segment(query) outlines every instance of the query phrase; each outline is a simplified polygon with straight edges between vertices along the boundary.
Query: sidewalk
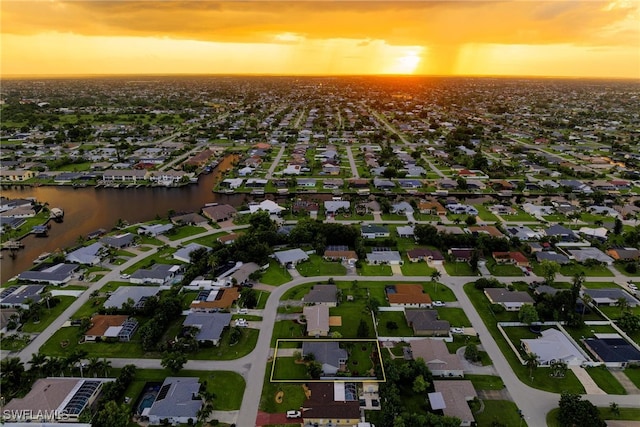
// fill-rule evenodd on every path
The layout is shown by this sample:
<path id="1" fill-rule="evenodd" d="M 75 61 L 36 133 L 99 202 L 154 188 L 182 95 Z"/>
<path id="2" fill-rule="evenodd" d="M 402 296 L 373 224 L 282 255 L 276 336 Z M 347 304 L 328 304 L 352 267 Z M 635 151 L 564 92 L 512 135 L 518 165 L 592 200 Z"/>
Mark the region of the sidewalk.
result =
<path id="1" fill-rule="evenodd" d="M 585 369 L 579 366 L 570 366 L 570 368 L 574 373 L 580 382 L 581 382 L 585 389 L 586 394 L 607 394 L 603 390 L 599 388 L 595 382 L 587 372 Z"/>

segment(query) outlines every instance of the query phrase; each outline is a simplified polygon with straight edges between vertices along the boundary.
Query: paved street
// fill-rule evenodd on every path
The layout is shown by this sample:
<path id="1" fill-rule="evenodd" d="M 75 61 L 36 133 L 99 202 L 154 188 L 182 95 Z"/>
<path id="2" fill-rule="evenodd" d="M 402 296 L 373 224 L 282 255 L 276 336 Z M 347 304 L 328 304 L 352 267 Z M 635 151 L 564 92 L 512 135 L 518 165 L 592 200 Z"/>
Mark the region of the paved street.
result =
<path id="1" fill-rule="evenodd" d="M 302 277 L 298 276 L 286 284 L 276 287 L 260 284 L 255 287 L 271 291 L 264 310 L 250 313 L 262 316 L 263 320 L 259 323 L 261 332 L 255 349 L 245 357 L 229 361 L 191 360 L 184 366 L 188 370 L 218 370 L 233 371 L 242 375 L 246 382 L 245 392 L 240 410 L 222 414 L 217 414 L 216 418 L 230 423 L 234 422 L 239 426 L 252 426 L 256 424 L 267 362 L 272 352 L 270 345 L 280 299 L 285 292 L 298 285 L 313 282 L 326 281 L 331 277 Z M 521 382 L 513 372 L 508 362 L 471 303 L 463 288 L 464 284 L 477 280 L 477 276 L 468 277 L 450 276 L 444 273 L 440 281 L 451 288 L 458 300 L 455 305 L 463 308 L 479 336 L 485 349 L 493 362 L 491 370 L 496 372 L 501 377 L 518 408 L 522 410 L 529 426 L 544 426 L 547 412 L 557 406 L 559 395 L 539 390 Z M 110 281 L 117 281 L 121 270 L 126 268 L 156 252 L 155 248 L 147 252 L 141 252 L 107 274 L 80 296 L 42 333 L 33 340 L 19 355 L 22 362 L 27 362 L 53 333 L 59 329 L 88 299 L 92 291 L 97 290 Z M 599 406 L 607 406 L 612 402 L 616 402 L 622 407 L 638 407 L 638 395 L 604 395 L 597 388 L 587 387 L 595 393 L 586 395 L 587 399 Z M 115 358 L 109 360 L 114 368 L 133 363 L 140 368 L 161 368 L 159 359 L 137 359 Z M 376 277 L 366 277 L 368 281 L 394 282 L 408 279 L 400 273 L 392 276 Z M 211 234 L 222 230 L 209 229 L 202 234 L 175 241 L 167 241 L 172 246 L 178 246 L 184 241 Z M 539 278 L 533 276 L 526 277 L 501 277 L 500 280 L 507 283 L 518 281 L 530 282 Z M 589 281 L 612 281 L 611 277 L 590 277 Z M 411 281 L 428 281 L 432 279 L 427 276 L 411 277 Z M 331 276 L 335 280 L 352 280 L 353 276 Z M 613 269 L 616 281 L 620 282 L 624 277 Z M 247 226 L 229 226 L 221 231 L 229 231 Z M 557 281 L 572 281 L 569 277 L 558 276 Z"/>

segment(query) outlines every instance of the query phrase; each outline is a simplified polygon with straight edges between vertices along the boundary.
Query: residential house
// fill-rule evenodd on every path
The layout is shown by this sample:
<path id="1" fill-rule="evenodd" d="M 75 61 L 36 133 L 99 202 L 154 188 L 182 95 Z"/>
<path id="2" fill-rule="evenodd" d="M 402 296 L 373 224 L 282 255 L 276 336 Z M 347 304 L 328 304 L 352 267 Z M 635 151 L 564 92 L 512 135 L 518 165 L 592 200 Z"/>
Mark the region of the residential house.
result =
<path id="1" fill-rule="evenodd" d="M 324 259 L 331 261 L 341 260 L 342 261 L 346 261 L 352 264 L 358 260 L 358 256 L 356 252 L 352 250 L 349 250 L 348 246 L 339 245 L 337 246 L 327 246 L 323 255 Z"/>
<path id="2" fill-rule="evenodd" d="M 324 304 L 320 304 L 316 305 L 303 307 L 303 314 L 306 320 L 306 324 L 307 336 L 313 336 L 318 337 L 323 336 L 328 336 L 329 332 L 329 306 Z"/>
<path id="3" fill-rule="evenodd" d="M 332 284 L 324 285 L 317 284 L 312 287 L 307 294 L 303 298 L 303 302 L 311 304 L 323 304 L 329 307 L 336 307 L 338 302 L 338 293 L 337 286 Z"/>
<path id="4" fill-rule="evenodd" d="M 113 381 L 113 379 L 105 378 L 79 378 L 58 377 L 54 378 L 42 378 L 36 380 L 28 394 L 21 398 L 16 396 L 3 406 L 3 421 L 10 425 L 14 423 L 40 425 L 46 422 L 49 426 L 52 422 L 71 423 L 79 423 L 81 414 L 86 408 L 91 407 L 101 392 L 104 383 Z"/>
<path id="5" fill-rule="evenodd" d="M 18 275 L 18 279 L 22 281 L 41 283 L 47 283 L 53 285 L 61 285 L 71 280 L 73 273 L 80 267 L 76 264 L 61 263 L 51 266 L 46 266 L 40 270 L 30 270 L 22 272 Z"/>
<path id="6" fill-rule="evenodd" d="M 482 225 L 478 226 L 471 226 L 467 227 L 467 231 L 472 234 L 476 235 L 481 234 L 485 234 L 489 235 L 493 237 L 502 238 L 506 237 L 498 228 L 492 225 Z"/>
<path id="7" fill-rule="evenodd" d="M 554 251 L 541 251 L 539 252 L 535 252 L 536 261 L 541 262 L 545 260 L 555 262 L 561 265 L 572 263 L 569 258 L 563 254 L 557 253 Z"/>
<path id="8" fill-rule="evenodd" d="M 138 228 L 137 233 L 141 235 L 144 235 L 156 237 L 165 233 L 173 229 L 175 225 L 171 224 L 143 224 Z"/>
<path id="9" fill-rule="evenodd" d="M 277 204 L 277 203 L 271 200 L 265 200 L 259 203 L 253 203 L 249 205 L 250 213 L 254 213 L 260 211 L 265 211 L 272 215 L 280 215 L 285 209 Z"/>
<path id="10" fill-rule="evenodd" d="M 303 261 L 310 259 L 306 252 L 298 248 L 293 249 L 275 252 L 274 255 L 275 257 L 282 266 L 292 267 Z"/>
<path id="11" fill-rule="evenodd" d="M 450 203 L 445 206 L 447 210 L 453 214 L 461 214 L 474 215 L 472 216 L 478 215 L 478 211 L 475 207 L 468 205 L 457 203 Z"/>
<path id="12" fill-rule="evenodd" d="M 603 252 L 597 248 L 593 247 L 586 247 L 588 248 L 572 249 L 568 250 L 568 252 L 578 263 L 583 263 L 589 260 L 594 260 L 607 265 L 612 265 L 614 260 L 614 259 L 607 255 Z"/>
<path id="13" fill-rule="evenodd" d="M 422 308 L 431 306 L 432 301 L 429 294 L 425 293 L 422 285 L 416 284 L 398 284 L 386 286 L 385 289 L 386 297 L 391 307 L 418 307 Z"/>
<path id="14" fill-rule="evenodd" d="M 516 213 L 517 211 L 513 207 L 500 204 L 496 204 L 489 207 L 489 211 L 493 213 L 494 214 L 502 216 L 505 215 L 512 215 Z"/>
<path id="15" fill-rule="evenodd" d="M 135 284 L 141 284 L 154 283 L 162 285 L 167 283 L 174 278 L 180 267 L 179 265 L 155 264 L 148 269 L 140 269 L 131 274 L 129 281 Z"/>
<path id="16" fill-rule="evenodd" d="M 34 177 L 37 174 L 33 171 L 29 170 L 23 170 L 18 169 L 14 170 L 0 170 L 0 180 L 5 181 L 16 182 L 20 182 L 28 180 Z"/>
<path id="17" fill-rule="evenodd" d="M 314 382 L 307 384 L 308 391 L 307 398 L 303 404 L 304 410 L 302 414 L 305 426 L 315 426 L 352 427 L 360 424 L 361 420 L 360 406 L 357 398 L 357 394 L 349 393 L 336 393 L 336 389 L 342 384 L 342 389 L 344 389 L 344 383 L 336 382 Z"/>
<path id="18" fill-rule="evenodd" d="M 399 226 L 395 229 L 399 237 L 404 238 L 414 238 L 414 233 L 415 227 L 413 226 Z"/>
<path id="19" fill-rule="evenodd" d="M 24 310 L 28 310 L 32 304 L 38 304 L 42 299 L 41 295 L 45 287 L 44 285 L 23 285 L 21 286 L 12 286 L 2 289 L 0 293 L 0 305 L 3 309 L 12 308 L 19 308 Z"/>
<path id="20" fill-rule="evenodd" d="M 585 237 L 593 239 L 597 239 L 603 242 L 607 240 L 607 235 L 609 231 L 606 227 L 599 227 L 595 228 L 591 227 L 581 227 L 577 232 Z"/>
<path id="21" fill-rule="evenodd" d="M 411 354 L 415 361 L 419 358 L 423 359 L 429 369 L 434 376 L 449 377 L 463 377 L 464 375 L 462 362 L 457 354 L 450 354 L 444 341 L 439 339 L 421 339 L 410 341 Z"/>
<path id="22" fill-rule="evenodd" d="M 405 310 L 405 317 L 408 325 L 413 329 L 414 335 L 421 336 L 449 336 L 450 330 L 450 323 L 445 320 L 439 320 L 437 311 L 429 309 L 412 309 L 408 310 Z"/>
<path id="23" fill-rule="evenodd" d="M 471 248 L 452 248 L 448 250 L 448 254 L 452 257 L 455 262 L 469 262 L 473 255 L 474 250 Z"/>
<path id="24" fill-rule="evenodd" d="M 218 309 L 227 309 L 232 306 L 235 301 L 240 297 L 240 294 L 237 287 L 205 290 L 200 291 L 195 300 L 190 305 L 190 310 L 200 312 Z"/>
<path id="25" fill-rule="evenodd" d="M 555 210 L 553 206 L 543 206 L 535 205 L 531 203 L 524 203 L 521 208 L 527 213 L 535 217 L 549 216 L 553 214 Z"/>
<path id="26" fill-rule="evenodd" d="M 130 233 L 126 233 L 118 235 L 110 236 L 106 236 L 101 238 L 100 242 L 107 246 L 109 246 L 117 249 L 121 249 L 132 245 L 136 236 Z"/>
<path id="27" fill-rule="evenodd" d="M 512 251 L 508 252 L 493 252 L 492 256 L 498 264 L 512 264 L 516 265 L 520 267 L 528 267 L 530 263 L 529 262 L 528 258 L 518 251 Z"/>
<path id="28" fill-rule="evenodd" d="M 418 209 L 421 214 L 432 215 L 446 215 L 446 209 L 438 201 L 432 200 L 423 200 L 418 203 Z"/>
<path id="29" fill-rule="evenodd" d="M 388 179 L 378 178 L 374 178 L 373 183 L 373 184 L 376 189 L 385 190 L 389 190 L 395 188 L 396 185 L 390 180 Z"/>
<path id="30" fill-rule="evenodd" d="M 182 262 L 189 263 L 191 262 L 191 253 L 199 249 L 205 249 L 209 252 L 210 248 L 196 243 L 190 243 L 184 247 L 177 250 L 172 256 L 175 259 Z"/>
<path id="31" fill-rule="evenodd" d="M 640 259 L 640 250 L 636 248 L 611 248 L 606 251 L 607 255 L 608 255 L 617 261 L 629 261 L 636 260 Z"/>
<path id="32" fill-rule="evenodd" d="M 150 425 L 159 425 L 167 422 L 172 425 L 181 424 L 189 424 L 198 419 L 198 414 L 203 404 L 203 400 L 199 397 L 200 389 L 199 377 L 167 377 L 163 383 L 151 406 L 143 410 L 142 417 L 147 417 Z"/>
<path id="33" fill-rule="evenodd" d="M 572 230 L 558 224 L 552 226 L 545 230 L 545 234 L 550 237 L 556 237 L 561 242 L 576 242 L 580 240 L 577 234 Z"/>
<path id="34" fill-rule="evenodd" d="M 130 169 L 111 169 L 103 172 L 103 180 L 109 182 L 131 182 L 146 181 L 148 172 L 146 170 Z"/>
<path id="35" fill-rule="evenodd" d="M 176 225 L 185 225 L 202 226 L 207 224 L 207 219 L 200 215 L 196 213 L 185 213 L 187 214 L 182 214 L 171 217 L 171 222 Z"/>
<path id="36" fill-rule="evenodd" d="M 363 238 L 370 239 L 385 237 L 390 237 L 389 229 L 387 227 L 374 224 L 365 224 L 361 226 L 361 235 Z"/>
<path id="37" fill-rule="evenodd" d="M 600 289 L 584 289 L 583 293 L 590 296 L 594 305 L 599 306 L 615 306 L 621 298 L 625 299 L 628 306 L 633 307 L 640 305 L 640 301 L 622 289 L 620 288 L 602 288 Z"/>
<path id="38" fill-rule="evenodd" d="M 603 362 L 607 367 L 614 368 L 624 368 L 632 364 L 636 364 L 640 362 L 640 352 L 635 346 L 631 344 L 619 335 L 614 333 L 604 334 L 596 333 L 594 338 L 587 338 L 581 341 L 597 361 Z"/>
<path id="39" fill-rule="evenodd" d="M 339 347 L 339 343 L 335 341 L 303 341 L 302 348 L 302 355 L 304 356 L 310 354 L 314 354 L 314 360 L 322 365 L 322 371 L 324 376 L 329 376 L 334 375 L 339 371 L 345 371 L 348 355 L 347 351 Z"/>
<path id="40" fill-rule="evenodd" d="M 547 366 L 556 361 L 561 361 L 566 363 L 570 366 L 579 366 L 587 360 L 583 353 L 577 345 L 562 332 L 554 328 L 550 328 L 542 331 L 540 337 L 533 339 L 520 339 L 525 352 L 534 354 L 538 356 L 538 363 L 542 366 Z"/>
<path id="41" fill-rule="evenodd" d="M 398 214 L 412 214 L 414 213 L 414 209 L 411 205 L 410 203 L 404 201 L 402 202 L 396 203 L 391 206 L 391 213 Z"/>
<path id="42" fill-rule="evenodd" d="M 442 410 L 445 416 L 457 418 L 461 420 L 460 426 L 469 426 L 474 425 L 475 421 L 468 402 L 477 397 L 476 391 L 471 381 L 465 380 L 450 381 L 442 380 L 437 380 L 433 381 L 435 392 L 427 394 L 432 409 L 437 410 Z"/>
<path id="43" fill-rule="evenodd" d="M 135 318 L 131 318 L 127 315 L 104 315 L 96 314 L 91 319 L 91 326 L 84 334 L 84 341 L 93 342 L 100 340 L 129 342 L 132 338 L 138 326 L 138 322 Z"/>
<path id="44" fill-rule="evenodd" d="M 403 264 L 402 257 L 398 251 L 392 251 L 387 248 L 373 248 L 371 253 L 367 253 L 366 256 L 368 264 L 373 265 L 398 265 Z"/>
<path id="45" fill-rule="evenodd" d="M 230 220 L 234 218 L 237 214 L 237 210 L 233 207 L 227 204 L 215 204 L 217 205 L 206 206 L 202 209 L 203 215 L 209 219 L 214 222 L 221 222 Z"/>
<path id="46" fill-rule="evenodd" d="M 407 251 L 407 255 L 410 261 L 413 262 L 425 261 L 431 266 L 439 266 L 444 265 L 444 256 L 438 250 L 434 250 L 422 248 L 415 248 Z"/>
<path id="47" fill-rule="evenodd" d="M 527 226 L 516 226 L 506 227 L 506 231 L 511 237 L 515 237 L 522 241 L 537 240 L 541 238 L 544 234 L 544 233 L 536 231 Z"/>
<path id="48" fill-rule="evenodd" d="M 217 242 L 222 243 L 226 245 L 231 244 L 241 235 L 237 233 L 230 233 L 225 235 L 221 236 L 216 239 Z"/>
<path id="49" fill-rule="evenodd" d="M 65 257 L 66 261 L 85 265 L 95 265 L 101 263 L 101 257 L 104 252 L 104 246 L 101 242 L 97 242 L 85 247 L 81 247 L 69 253 Z"/>
<path id="50" fill-rule="evenodd" d="M 345 200 L 331 200 L 329 201 L 325 201 L 324 204 L 325 211 L 327 215 L 335 215 L 341 212 L 348 213 L 350 210 L 350 202 Z"/>
<path id="51" fill-rule="evenodd" d="M 484 292 L 491 304 L 500 304 L 508 311 L 519 311 L 524 304 L 535 304 L 533 299 L 526 291 L 510 291 L 505 288 L 485 288 Z"/>
<path id="52" fill-rule="evenodd" d="M 197 312 L 192 312 L 188 314 L 183 322 L 183 326 L 188 327 L 193 327 L 199 329 L 195 335 L 196 340 L 200 343 L 209 343 L 216 347 L 219 343 L 224 329 L 229 326 L 232 317 L 232 313 L 219 313 Z"/>
<path id="53" fill-rule="evenodd" d="M 111 308 L 120 309 L 127 304 L 131 303 L 135 309 L 139 309 L 143 308 L 146 300 L 158 294 L 161 288 L 157 286 L 121 286 L 114 290 L 102 306 L 107 309 Z"/>
<path id="54" fill-rule="evenodd" d="M 249 282 L 251 275 L 260 269 L 260 267 L 257 263 L 249 262 L 248 263 L 244 263 L 230 275 L 230 283 L 233 284 L 235 279 L 235 284 L 240 286 L 248 282 Z"/>
<path id="55" fill-rule="evenodd" d="M 313 213 L 317 214 L 320 205 L 316 202 L 303 200 L 298 200 L 293 203 L 291 210 L 295 214 L 302 212 Z"/>

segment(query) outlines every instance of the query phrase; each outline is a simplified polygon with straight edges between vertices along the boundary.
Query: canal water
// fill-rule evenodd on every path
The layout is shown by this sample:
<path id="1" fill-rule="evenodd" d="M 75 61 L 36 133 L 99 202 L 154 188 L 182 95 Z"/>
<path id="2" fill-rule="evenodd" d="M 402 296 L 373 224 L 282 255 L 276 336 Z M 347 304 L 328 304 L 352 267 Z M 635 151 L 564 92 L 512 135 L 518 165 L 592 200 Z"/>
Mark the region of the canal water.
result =
<path id="1" fill-rule="evenodd" d="M 65 215 L 63 223 L 50 222 L 51 226 L 48 237 L 44 238 L 29 236 L 22 240 L 26 247 L 15 252 L 15 258 L 11 257 L 9 251 L 3 251 L 3 257 L 0 261 L 0 279 L 2 283 L 23 271 L 32 267 L 33 260 L 43 253 L 67 248 L 75 243 L 79 236 L 84 236 L 100 228 L 111 230 L 119 219 L 127 220 L 130 224 L 152 220 L 157 216 L 166 217 L 169 211 L 182 212 L 198 211 L 207 203 L 226 203 L 237 207 L 251 200 L 251 196 L 243 194 L 218 194 L 211 192 L 214 186 L 233 165 L 236 156 L 227 156 L 211 174 L 200 176 L 198 183 L 178 188 L 150 187 L 116 189 L 112 188 L 75 188 L 64 186 L 16 187 L 2 189 L 1 195 L 10 198 L 23 198 L 32 197 L 43 203 L 47 202 L 50 208 L 57 207 L 64 210 Z"/>

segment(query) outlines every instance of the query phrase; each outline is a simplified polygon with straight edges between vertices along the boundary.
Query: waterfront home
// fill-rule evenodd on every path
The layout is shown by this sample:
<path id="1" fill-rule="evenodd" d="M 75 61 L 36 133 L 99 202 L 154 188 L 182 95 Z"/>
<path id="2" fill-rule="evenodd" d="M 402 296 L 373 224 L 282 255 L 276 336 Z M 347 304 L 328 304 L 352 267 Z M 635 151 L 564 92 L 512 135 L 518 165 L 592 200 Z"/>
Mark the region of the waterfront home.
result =
<path id="1" fill-rule="evenodd" d="M 40 270 L 30 270 L 22 272 L 18 275 L 18 279 L 22 281 L 41 283 L 46 283 L 52 285 L 60 285 L 66 283 L 71 280 L 73 273 L 80 267 L 76 264 L 59 263 L 52 266 L 46 266 Z"/>
<path id="2" fill-rule="evenodd" d="M 131 182 L 146 181 L 148 172 L 146 170 L 130 169 L 112 169 L 104 171 L 102 180 L 109 182 Z"/>
<path id="3" fill-rule="evenodd" d="M 37 174 L 33 171 L 29 170 L 22 170 L 18 169 L 14 170 L 6 170 L 2 169 L 4 170 L 0 170 L 0 180 L 3 181 L 16 182 L 20 182 L 28 180 L 34 177 Z"/>
<path id="4" fill-rule="evenodd" d="M 155 237 L 173 229 L 175 225 L 171 224 L 143 224 L 138 228 L 137 233 L 141 235 L 145 235 Z"/>
<path id="5" fill-rule="evenodd" d="M 205 206 L 202 210 L 203 215 L 208 218 L 214 222 L 221 222 L 230 220 L 234 218 L 237 214 L 237 210 L 230 205 L 226 204 L 215 204 L 217 205 Z"/>
<path id="6" fill-rule="evenodd" d="M 68 262 L 81 264 L 86 265 L 95 265 L 101 263 L 101 257 L 105 252 L 105 246 L 100 242 L 96 242 L 86 247 L 81 247 L 67 254 L 65 258 Z"/>
<path id="7" fill-rule="evenodd" d="M 249 205 L 250 213 L 254 213 L 260 211 L 265 211 L 272 215 L 280 215 L 286 208 L 282 207 L 275 202 L 271 200 L 265 200 L 259 203 L 253 203 Z"/>
<path id="8" fill-rule="evenodd" d="M 106 245 L 117 249 L 121 249 L 132 245 L 136 236 L 130 233 L 125 233 L 118 235 L 110 236 L 106 236 L 101 238 L 100 242 Z"/>

